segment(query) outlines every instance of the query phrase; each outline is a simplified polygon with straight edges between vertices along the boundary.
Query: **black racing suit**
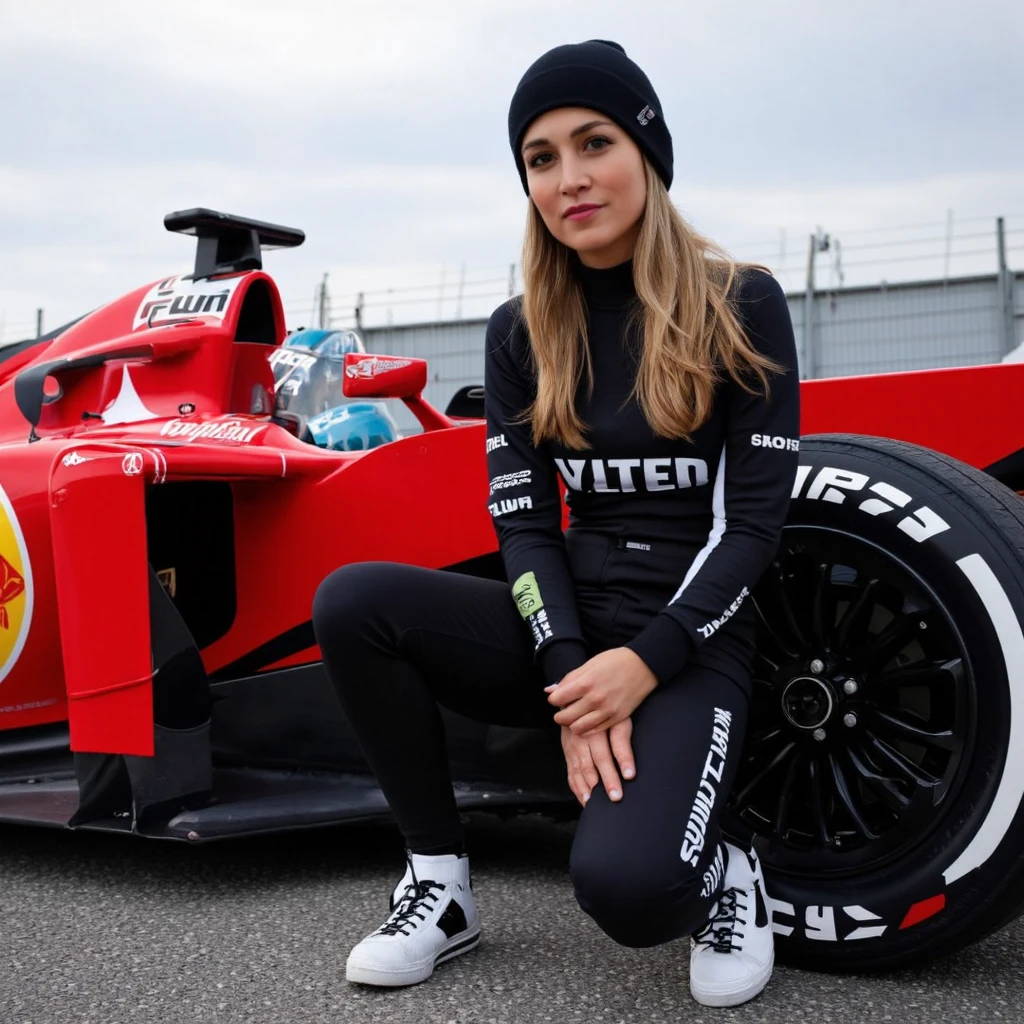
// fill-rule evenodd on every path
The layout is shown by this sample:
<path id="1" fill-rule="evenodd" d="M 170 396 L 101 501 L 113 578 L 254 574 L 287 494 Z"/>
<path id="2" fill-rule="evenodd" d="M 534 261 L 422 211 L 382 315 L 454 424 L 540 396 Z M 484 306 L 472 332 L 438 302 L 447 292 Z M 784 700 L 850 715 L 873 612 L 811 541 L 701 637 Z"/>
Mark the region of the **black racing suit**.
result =
<path id="1" fill-rule="evenodd" d="M 595 387 L 588 395 L 584 378 L 576 399 L 591 448 L 575 452 L 552 443 L 533 448 L 529 425 L 514 422 L 533 397 L 528 338 L 513 299 L 492 314 L 486 338 L 487 457 L 491 480 L 489 501 L 509 584 L 392 563 L 361 563 L 340 568 L 319 587 L 312 616 L 328 673 L 411 850 L 428 853 L 462 848 L 438 704 L 491 724 L 550 728 L 553 712 L 542 689 L 602 650 L 628 646 L 650 666 L 659 684 L 632 715 L 637 777 L 625 783 L 623 800 L 613 803 L 598 785 L 580 818 L 570 864 L 578 901 L 609 935 L 625 944 L 645 947 L 691 933 L 703 923 L 722 881 L 719 818 L 736 770 L 746 722 L 754 623 L 749 593 L 776 550 L 798 461 L 799 389 L 792 329 L 784 296 L 773 277 L 750 270 L 736 291 L 736 307 L 751 344 L 781 365 L 766 397 L 725 379 L 716 391 L 713 413 L 689 442 L 656 437 L 629 393 L 637 368 L 638 332 L 627 326 L 634 293 L 631 262 L 605 271 L 576 266 L 587 304 Z M 558 474 L 565 483 L 571 523 L 563 536 Z"/>

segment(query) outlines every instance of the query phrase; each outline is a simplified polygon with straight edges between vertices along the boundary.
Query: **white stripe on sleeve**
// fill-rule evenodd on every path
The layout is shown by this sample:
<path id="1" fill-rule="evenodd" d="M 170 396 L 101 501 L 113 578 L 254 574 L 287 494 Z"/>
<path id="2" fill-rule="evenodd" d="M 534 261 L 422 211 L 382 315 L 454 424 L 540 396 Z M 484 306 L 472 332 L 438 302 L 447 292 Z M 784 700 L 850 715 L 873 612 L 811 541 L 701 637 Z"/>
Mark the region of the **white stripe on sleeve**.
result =
<path id="1" fill-rule="evenodd" d="M 705 545 L 695 557 L 680 587 L 669 603 L 676 601 L 695 577 L 713 550 L 719 543 L 726 530 L 727 523 L 724 496 L 726 460 L 726 450 L 723 444 L 713 489 L 712 500 L 713 523 Z"/>

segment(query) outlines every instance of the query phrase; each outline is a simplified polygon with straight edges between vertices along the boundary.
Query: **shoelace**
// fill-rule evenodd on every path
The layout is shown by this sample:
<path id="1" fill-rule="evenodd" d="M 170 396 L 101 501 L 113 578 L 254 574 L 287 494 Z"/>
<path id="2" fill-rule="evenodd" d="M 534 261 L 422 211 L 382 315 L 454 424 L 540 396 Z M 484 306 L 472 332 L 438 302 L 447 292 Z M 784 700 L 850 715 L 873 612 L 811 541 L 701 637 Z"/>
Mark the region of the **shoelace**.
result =
<path id="1" fill-rule="evenodd" d="M 415 879 L 405 887 L 404 893 L 397 903 L 389 920 L 378 930 L 380 934 L 389 935 L 401 934 L 406 935 L 411 934 L 405 929 L 418 927 L 413 918 L 418 918 L 420 922 L 426 919 L 426 915 L 419 911 L 432 908 L 424 908 L 423 903 L 429 899 L 436 905 L 439 897 L 431 890 L 435 889 L 443 891 L 444 885 L 431 880 L 420 881 Z"/>
<path id="2" fill-rule="evenodd" d="M 742 950 L 742 942 L 734 944 L 734 938 L 743 939 L 744 933 L 737 928 L 738 911 L 742 910 L 745 915 L 747 907 L 745 901 L 738 908 L 737 903 L 740 896 L 746 896 L 745 890 L 732 888 L 723 892 L 719 899 L 716 911 L 703 929 L 694 936 L 696 943 L 710 948 L 719 953 Z"/>

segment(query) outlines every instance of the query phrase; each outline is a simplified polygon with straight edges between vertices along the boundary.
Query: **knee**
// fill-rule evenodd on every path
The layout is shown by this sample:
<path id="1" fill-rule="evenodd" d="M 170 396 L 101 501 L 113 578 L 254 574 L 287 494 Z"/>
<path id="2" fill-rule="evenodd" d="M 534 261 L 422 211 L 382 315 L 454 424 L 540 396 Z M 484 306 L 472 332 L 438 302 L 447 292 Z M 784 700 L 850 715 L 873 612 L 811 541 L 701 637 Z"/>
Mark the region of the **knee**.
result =
<path id="1" fill-rule="evenodd" d="M 706 902 L 701 895 L 701 880 L 694 870 L 682 862 L 659 869 L 639 854 L 635 859 L 625 862 L 605 856 L 598 852 L 572 857 L 570 872 L 578 904 L 612 940 L 623 946 L 638 948 L 654 946 L 697 930 L 706 916 Z"/>
<path id="2" fill-rule="evenodd" d="M 381 602 L 387 599 L 388 584 L 385 578 L 388 573 L 388 563 L 363 562 L 347 564 L 333 571 L 319 585 L 314 596 L 311 613 L 313 628 L 318 644 L 322 647 L 341 636 L 351 637 L 353 633 L 362 633 Z"/>

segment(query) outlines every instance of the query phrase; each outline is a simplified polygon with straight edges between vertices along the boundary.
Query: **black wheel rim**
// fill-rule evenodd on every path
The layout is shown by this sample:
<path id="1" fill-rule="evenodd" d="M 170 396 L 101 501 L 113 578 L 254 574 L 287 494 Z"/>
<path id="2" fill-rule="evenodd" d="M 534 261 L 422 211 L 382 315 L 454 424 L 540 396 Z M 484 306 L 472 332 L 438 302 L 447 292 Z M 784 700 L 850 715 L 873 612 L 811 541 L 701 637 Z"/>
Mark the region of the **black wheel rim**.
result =
<path id="1" fill-rule="evenodd" d="M 975 682 L 963 641 L 945 604 L 917 573 L 889 554 L 862 539 L 821 527 L 787 527 L 777 556 L 752 597 L 759 618 L 753 696 L 744 754 L 730 797 L 731 812 L 768 843 L 765 852 L 774 869 L 797 874 L 861 872 L 906 855 L 934 829 L 944 804 L 955 795 L 974 740 Z"/>

